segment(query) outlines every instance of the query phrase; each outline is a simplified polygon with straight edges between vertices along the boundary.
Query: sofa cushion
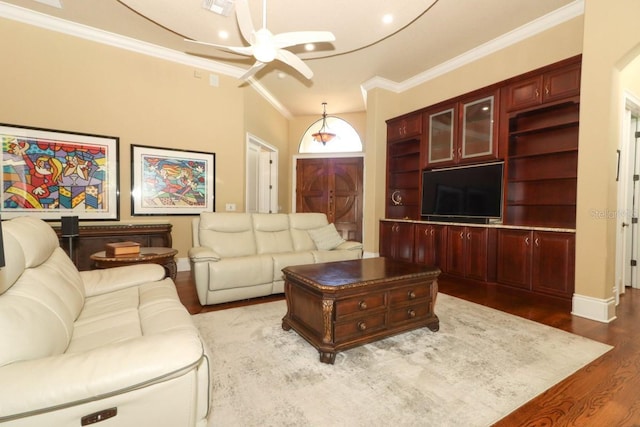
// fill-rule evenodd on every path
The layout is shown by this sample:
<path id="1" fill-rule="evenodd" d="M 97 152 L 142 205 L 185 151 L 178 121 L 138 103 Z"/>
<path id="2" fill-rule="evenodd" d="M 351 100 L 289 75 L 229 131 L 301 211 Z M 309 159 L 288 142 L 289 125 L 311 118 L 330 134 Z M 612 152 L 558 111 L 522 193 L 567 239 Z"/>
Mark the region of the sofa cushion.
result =
<path id="1" fill-rule="evenodd" d="M 9 289 L 22 273 L 26 264 L 25 257 L 17 239 L 7 232 L 3 232 L 3 248 L 16 248 L 10 251 L 6 250 L 4 252 L 6 265 L 0 269 L 0 294 L 4 293 L 8 289 Z"/>
<path id="2" fill-rule="evenodd" d="M 274 267 L 273 268 L 273 276 L 272 280 L 275 282 L 284 280 L 282 269 L 289 266 L 301 265 L 314 263 L 314 257 L 310 251 L 306 251 L 302 252 L 293 252 L 274 254 L 272 255 Z"/>
<path id="3" fill-rule="evenodd" d="M 308 230 L 309 235 L 314 242 L 318 250 L 331 250 L 337 247 L 345 241 L 337 231 L 334 224 L 332 223 L 325 226 L 319 228 L 313 229 Z"/>
<path id="4" fill-rule="evenodd" d="M 223 258 L 232 257 L 240 257 L 256 254 L 256 247 L 252 223 L 251 215 L 242 213 L 201 213 L 199 225 L 199 241 L 201 246 L 205 246 L 212 249 Z"/>
<path id="5" fill-rule="evenodd" d="M 308 230 L 319 228 L 328 224 L 327 216 L 323 213 L 290 213 L 289 218 L 290 230 L 292 238 L 294 251 L 311 251 L 317 249 L 314 242 L 309 235 Z"/>
<path id="6" fill-rule="evenodd" d="M 59 247 L 57 237 L 52 228 L 43 221 L 29 217 L 20 217 L 3 223 L 3 232 L 6 252 L 12 254 L 11 259 L 16 257 L 15 253 L 21 252 L 25 255 L 16 261 L 23 259 L 21 274 L 15 279 L 15 273 L 10 273 L 13 284 L 0 298 L 0 342 L 12 344 L 8 346 L 0 346 L 0 366 L 22 360 L 29 360 L 61 354 L 67 347 L 73 334 L 73 324 L 83 307 L 85 295 L 83 283 L 79 273 L 64 251 Z"/>
<path id="7" fill-rule="evenodd" d="M 188 312 L 183 309 L 172 281 L 166 279 L 160 282 L 151 282 L 134 287 L 125 288 L 120 290 L 87 298 L 83 312 L 74 324 L 74 334 L 66 353 L 90 351 L 100 347 L 125 341 L 131 339 L 183 328 L 188 328 L 192 327 Z"/>
<path id="8" fill-rule="evenodd" d="M 293 251 L 293 245 L 289 228 L 289 224 L 288 215 L 284 214 L 253 214 L 253 226 L 255 234 L 256 244 L 258 254 L 270 254 L 288 252 Z"/>
<path id="9" fill-rule="evenodd" d="M 211 291 L 264 284 L 272 282 L 273 274 L 273 263 L 271 255 L 255 255 L 253 256 L 228 258 L 215 262 L 208 263 L 209 275 L 208 288 Z"/>

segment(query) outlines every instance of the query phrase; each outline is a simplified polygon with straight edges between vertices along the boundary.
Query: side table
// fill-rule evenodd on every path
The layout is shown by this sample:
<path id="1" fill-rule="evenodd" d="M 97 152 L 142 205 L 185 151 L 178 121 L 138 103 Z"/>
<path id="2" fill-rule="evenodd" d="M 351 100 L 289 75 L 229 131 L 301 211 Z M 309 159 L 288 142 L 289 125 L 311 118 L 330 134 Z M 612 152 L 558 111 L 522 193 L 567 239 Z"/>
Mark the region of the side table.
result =
<path id="1" fill-rule="evenodd" d="M 134 254 L 129 254 L 113 256 L 107 256 L 105 251 L 100 251 L 89 256 L 96 268 L 108 268 L 120 266 L 144 263 L 154 263 L 163 266 L 168 276 L 175 280 L 177 272 L 177 268 L 174 256 L 179 252 L 176 249 L 163 247 L 140 247 L 140 253 Z"/>

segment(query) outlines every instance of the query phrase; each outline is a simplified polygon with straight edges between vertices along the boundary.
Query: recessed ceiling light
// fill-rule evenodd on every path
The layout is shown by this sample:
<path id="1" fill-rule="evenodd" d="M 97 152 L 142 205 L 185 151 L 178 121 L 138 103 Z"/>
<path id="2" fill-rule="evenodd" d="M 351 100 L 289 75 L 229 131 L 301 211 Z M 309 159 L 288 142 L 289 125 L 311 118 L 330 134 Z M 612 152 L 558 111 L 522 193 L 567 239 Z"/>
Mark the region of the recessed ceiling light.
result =
<path id="1" fill-rule="evenodd" d="M 284 72 L 280 71 L 277 73 L 277 77 L 280 79 L 284 79 L 286 76 L 286 74 Z"/>
<path id="2" fill-rule="evenodd" d="M 304 47 L 306 51 L 311 51 L 315 50 L 315 45 L 311 43 L 306 43 Z"/>
<path id="3" fill-rule="evenodd" d="M 229 33 L 225 30 L 220 30 L 218 33 L 219 38 L 225 40 L 227 40 L 229 37 Z"/>
<path id="4" fill-rule="evenodd" d="M 382 22 L 385 24 L 389 24 L 393 22 L 393 15 L 391 14 L 385 14 L 382 18 Z"/>

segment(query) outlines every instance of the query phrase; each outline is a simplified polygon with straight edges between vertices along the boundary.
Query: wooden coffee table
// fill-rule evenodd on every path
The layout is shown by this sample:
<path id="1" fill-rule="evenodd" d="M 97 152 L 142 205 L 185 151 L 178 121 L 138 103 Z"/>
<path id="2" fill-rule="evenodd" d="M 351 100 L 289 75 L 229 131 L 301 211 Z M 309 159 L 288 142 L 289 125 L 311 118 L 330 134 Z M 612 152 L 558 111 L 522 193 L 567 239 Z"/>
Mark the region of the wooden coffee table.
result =
<path id="1" fill-rule="evenodd" d="M 139 254 L 131 254 L 111 256 L 107 256 L 105 251 L 100 251 L 89 256 L 96 268 L 108 268 L 120 266 L 144 263 L 154 263 L 162 265 L 165 269 L 166 275 L 175 280 L 177 273 L 177 268 L 175 260 L 175 256 L 178 252 L 176 249 L 163 247 L 141 247 Z"/>
<path id="2" fill-rule="evenodd" d="M 284 268 L 287 313 L 282 320 L 282 329 L 287 330 L 293 329 L 318 350 L 321 362 L 333 364 L 337 352 L 393 335 L 422 327 L 435 331 L 439 330 L 439 320 L 434 311 L 438 289 L 436 280 L 440 273 L 438 268 L 417 265 L 387 258 L 369 258 L 356 260 L 294 266 Z"/>

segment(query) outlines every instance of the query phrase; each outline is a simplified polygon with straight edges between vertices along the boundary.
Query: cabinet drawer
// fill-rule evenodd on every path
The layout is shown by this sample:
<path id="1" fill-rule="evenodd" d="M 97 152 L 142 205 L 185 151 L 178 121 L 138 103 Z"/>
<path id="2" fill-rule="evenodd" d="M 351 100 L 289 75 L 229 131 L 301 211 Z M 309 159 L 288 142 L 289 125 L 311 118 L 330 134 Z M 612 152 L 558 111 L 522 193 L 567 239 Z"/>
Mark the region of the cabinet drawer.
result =
<path id="1" fill-rule="evenodd" d="M 365 314 L 377 309 L 386 307 L 386 302 L 385 293 L 382 292 L 377 294 L 365 295 L 358 297 L 337 301 L 335 306 L 336 320 L 346 316 L 354 314 L 354 313 Z"/>
<path id="2" fill-rule="evenodd" d="M 430 297 L 430 286 L 424 283 L 420 283 L 412 286 L 408 286 L 397 289 L 390 292 L 390 303 L 391 307 L 397 306 L 404 303 L 408 303 L 420 299 Z"/>
<path id="3" fill-rule="evenodd" d="M 382 312 L 375 315 L 362 317 L 347 321 L 340 322 L 336 322 L 335 327 L 335 343 L 338 343 L 354 339 L 361 336 L 365 336 L 378 331 L 386 329 L 386 312 Z"/>
<path id="4" fill-rule="evenodd" d="M 391 310 L 390 315 L 390 323 L 391 325 L 405 322 L 422 320 L 427 317 L 430 313 L 431 302 L 426 300 L 421 303 L 408 306 Z"/>

